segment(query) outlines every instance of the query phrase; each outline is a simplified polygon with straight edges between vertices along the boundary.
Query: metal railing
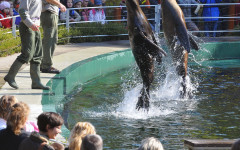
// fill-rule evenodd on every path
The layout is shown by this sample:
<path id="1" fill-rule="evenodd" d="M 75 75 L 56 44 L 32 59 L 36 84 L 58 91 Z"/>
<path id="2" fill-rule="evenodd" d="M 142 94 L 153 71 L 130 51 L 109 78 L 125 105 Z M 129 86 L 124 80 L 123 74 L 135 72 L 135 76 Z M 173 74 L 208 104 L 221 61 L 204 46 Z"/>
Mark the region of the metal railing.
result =
<path id="1" fill-rule="evenodd" d="M 66 22 L 57 24 L 60 25 L 65 25 L 68 32 L 70 29 L 72 24 L 87 23 L 98 22 L 96 21 L 84 21 L 74 22 L 70 22 L 69 17 L 70 13 L 70 10 L 85 9 L 101 8 L 109 10 L 112 9 L 116 9 L 111 12 L 113 12 L 120 8 L 121 9 L 127 6 L 103 6 L 101 7 L 89 7 L 83 8 L 85 7 L 79 8 L 73 8 L 67 9 L 67 13 Z M 154 16 L 149 17 L 148 20 L 154 22 L 154 28 L 156 33 L 162 33 L 161 28 L 161 5 L 141 5 L 142 9 L 144 7 L 150 7 L 153 11 L 154 9 Z M 228 16 L 222 17 L 224 16 L 216 17 L 208 17 L 196 16 L 194 17 L 185 17 L 186 21 L 187 19 L 196 20 L 200 20 L 200 22 L 204 22 L 203 19 L 217 18 L 220 19 L 230 19 L 239 19 L 240 21 L 240 17 L 238 16 Z M 205 6 L 225 6 L 240 5 L 240 3 L 218 3 L 214 4 L 178 4 L 181 6 L 196 6 L 200 5 L 204 7 Z M 127 22 L 127 19 L 116 19 L 116 17 L 119 18 L 119 16 L 108 16 L 108 11 L 106 14 L 106 21 L 109 22 Z M 17 16 L 9 17 L 1 19 L 0 20 L 9 19 L 13 18 L 12 19 L 12 33 L 15 37 L 16 36 L 16 32 L 18 32 L 17 28 L 15 24 L 16 17 L 19 17 L 19 15 Z M 201 33 L 208 32 L 240 32 L 240 30 L 233 30 L 235 29 L 225 30 L 208 31 L 202 30 L 201 29 L 198 31 L 190 31 L 193 32 L 197 32 Z M 75 36 L 76 38 L 83 37 L 97 37 L 112 36 L 114 35 L 86 35 L 82 36 L 78 35 L 80 36 Z M 128 35 L 126 34 L 117 34 L 113 36 L 118 36 Z"/>

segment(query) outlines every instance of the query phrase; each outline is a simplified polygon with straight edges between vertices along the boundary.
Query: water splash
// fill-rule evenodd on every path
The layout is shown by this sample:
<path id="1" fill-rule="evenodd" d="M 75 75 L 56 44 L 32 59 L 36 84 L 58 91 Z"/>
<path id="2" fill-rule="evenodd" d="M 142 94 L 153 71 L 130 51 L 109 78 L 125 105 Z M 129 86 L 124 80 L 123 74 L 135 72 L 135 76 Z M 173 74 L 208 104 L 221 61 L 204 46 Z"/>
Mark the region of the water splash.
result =
<path id="1" fill-rule="evenodd" d="M 122 117 L 136 119 L 146 119 L 156 117 L 163 115 L 167 115 L 177 113 L 182 110 L 183 112 L 183 108 L 178 104 L 182 103 L 185 107 L 189 103 L 189 106 L 194 104 L 190 104 L 196 102 L 192 99 L 187 98 L 189 97 L 183 99 L 179 98 L 180 92 L 182 89 L 181 84 L 182 78 L 177 75 L 176 68 L 173 64 L 170 57 L 163 58 L 163 63 L 159 66 L 155 65 L 155 77 L 152 89 L 150 91 L 150 108 L 148 112 L 146 110 L 142 109 L 139 111 L 135 109 L 138 98 L 140 95 L 140 91 L 142 87 L 140 74 L 137 67 L 135 65 L 134 72 L 131 68 L 131 76 L 127 73 L 125 77 L 123 83 L 123 87 L 124 97 L 122 102 L 120 102 L 118 107 L 113 115 L 117 117 Z M 186 77 L 186 83 L 188 91 L 186 92 L 192 95 L 197 90 L 198 83 L 196 78 L 192 78 L 194 82 L 191 81 L 191 75 Z M 189 108 L 186 108 L 185 110 Z"/>

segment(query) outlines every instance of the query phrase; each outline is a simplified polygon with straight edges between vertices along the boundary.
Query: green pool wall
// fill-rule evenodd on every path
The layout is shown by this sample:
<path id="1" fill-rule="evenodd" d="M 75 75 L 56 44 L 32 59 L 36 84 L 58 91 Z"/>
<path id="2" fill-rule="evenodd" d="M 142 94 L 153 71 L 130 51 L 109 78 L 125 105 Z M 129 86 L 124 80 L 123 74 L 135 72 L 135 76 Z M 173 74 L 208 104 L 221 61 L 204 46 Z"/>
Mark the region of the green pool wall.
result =
<path id="1" fill-rule="evenodd" d="M 42 99 L 43 111 L 49 111 L 58 112 L 64 109 L 64 99 L 75 89 L 73 88 L 79 87 L 89 81 L 93 79 L 108 73 L 128 67 L 135 62 L 134 58 L 132 54 L 131 49 L 126 49 L 128 50 L 119 51 L 105 54 L 94 57 L 75 63 L 61 71 L 61 73 L 57 75 L 50 79 L 47 85 L 51 87 L 51 91 L 44 91 L 42 95 Z M 217 43 L 209 43 L 201 44 L 201 50 L 197 51 L 193 50 L 191 52 L 194 56 L 194 60 L 202 60 L 225 59 L 240 59 L 240 42 L 219 42 Z M 67 135 L 66 132 L 70 132 L 63 126 L 63 135 Z M 193 59 L 193 55 L 189 55 L 190 61 Z"/>
<path id="2" fill-rule="evenodd" d="M 240 42 L 213 42 L 209 43 L 205 43 L 200 45 L 201 49 L 197 51 L 195 50 L 191 50 L 191 52 L 194 56 L 197 61 L 202 60 L 213 60 L 230 59 L 239 59 L 240 57 Z M 190 61 L 194 58 L 190 55 L 189 54 Z"/>

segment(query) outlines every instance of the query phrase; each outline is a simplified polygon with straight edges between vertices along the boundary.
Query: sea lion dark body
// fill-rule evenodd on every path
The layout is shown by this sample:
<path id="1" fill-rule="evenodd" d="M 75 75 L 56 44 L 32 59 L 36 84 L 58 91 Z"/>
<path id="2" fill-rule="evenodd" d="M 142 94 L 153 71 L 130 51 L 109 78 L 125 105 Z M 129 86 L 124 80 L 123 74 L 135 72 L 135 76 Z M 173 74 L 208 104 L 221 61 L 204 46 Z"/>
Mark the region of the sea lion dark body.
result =
<path id="1" fill-rule="evenodd" d="M 162 0 L 161 6 L 162 10 L 162 20 L 164 35 L 166 39 L 168 45 L 170 49 L 171 54 L 173 58 L 173 60 L 177 66 L 177 71 L 178 75 L 182 76 L 183 80 L 181 84 L 182 84 L 183 89 L 181 95 L 183 97 L 185 97 L 187 93 L 186 92 L 186 84 L 185 82 L 187 74 L 188 54 L 190 51 L 191 45 L 194 49 L 198 50 L 199 48 L 197 44 L 188 33 L 186 27 L 184 16 L 184 15 L 181 9 L 177 3 L 176 0 Z M 180 44 L 177 44 L 179 40 Z"/>
<path id="2" fill-rule="evenodd" d="M 133 54 L 135 58 L 137 64 L 140 70 L 141 75 L 143 82 L 143 87 L 140 94 L 141 94 L 138 100 L 137 104 L 136 109 L 144 108 L 148 109 L 149 105 L 149 89 L 153 80 L 154 62 L 154 57 L 160 64 L 162 56 L 162 55 L 166 55 L 164 51 L 158 46 L 150 25 L 146 17 L 141 9 L 139 5 L 138 0 L 127 0 L 126 3 L 128 13 L 127 20 L 128 27 L 129 39 Z"/>

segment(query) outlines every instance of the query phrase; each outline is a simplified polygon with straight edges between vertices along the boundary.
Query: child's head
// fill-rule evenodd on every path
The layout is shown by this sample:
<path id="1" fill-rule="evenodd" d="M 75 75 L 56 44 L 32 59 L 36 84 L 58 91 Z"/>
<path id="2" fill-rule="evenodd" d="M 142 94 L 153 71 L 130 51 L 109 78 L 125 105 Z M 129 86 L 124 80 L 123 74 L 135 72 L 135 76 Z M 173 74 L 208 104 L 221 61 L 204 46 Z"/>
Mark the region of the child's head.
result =
<path id="1" fill-rule="evenodd" d="M 2 1 L 0 4 L 0 9 L 4 12 L 2 13 L 9 14 L 10 12 L 10 7 L 11 7 L 10 3 L 6 1 Z"/>
<path id="2" fill-rule="evenodd" d="M 64 121 L 62 117 L 58 114 L 54 112 L 44 112 L 40 114 L 37 119 L 37 123 L 39 130 L 40 131 L 46 133 L 50 139 L 55 139 L 58 134 L 61 133 L 61 126 L 63 125 Z"/>
<path id="3" fill-rule="evenodd" d="M 64 145 L 60 143 L 54 142 L 56 143 L 52 143 L 51 145 L 54 149 L 55 150 L 64 150 Z"/>
<path id="4" fill-rule="evenodd" d="M 72 8 L 73 6 L 73 0 L 66 0 L 66 7 L 68 8 Z"/>
<path id="5" fill-rule="evenodd" d="M 11 127 L 10 128 L 14 133 L 15 135 L 19 135 L 21 132 L 21 130 L 25 125 L 29 115 L 30 110 L 28 105 L 26 103 L 22 102 L 17 102 L 19 103 L 15 103 L 11 108 L 11 111 L 7 119 L 7 127 Z"/>
<path id="6" fill-rule="evenodd" d="M 14 3 L 13 4 L 15 9 L 18 9 L 20 4 L 20 0 L 14 0 Z"/>
<path id="7" fill-rule="evenodd" d="M 87 122 L 78 122 L 78 124 L 77 122 L 71 131 L 70 137 L 69 139 L 70 145 L 69 143 L 69 148 L 71 149 L 75 147 L 75 148 L 80 149 L 82 141 L 82 140 L 86 135 L 91 134 L 96 134 L 95 128 L 91 123 Z"/>
<path id="8" fill-rule="evenodd" d="M 3 120 L 7 120 L 7 118 L 11 110 L 12 105 L 13 105 L 18 101 L 16 97 L 9 95 L 5 95 L 1 97 L 0 100 L 0 118 L 5 119 Z"/>
<path id="9" fill-rule="evenodd" d="M 74 0 L 74 8 L 81 8 L 82 4 L 82 0 Z"/>
<path id="10" fill-rule="evenodd" d="M 97 7 L 102 6 L 102 0 L 94 0 L 94 5 Z"/>
<path id="11" fill-rule="evenodd" d="M 83 7 L 87 7 L 88 6 L 89 0 L 83 0 L 82 8 Z"/>

